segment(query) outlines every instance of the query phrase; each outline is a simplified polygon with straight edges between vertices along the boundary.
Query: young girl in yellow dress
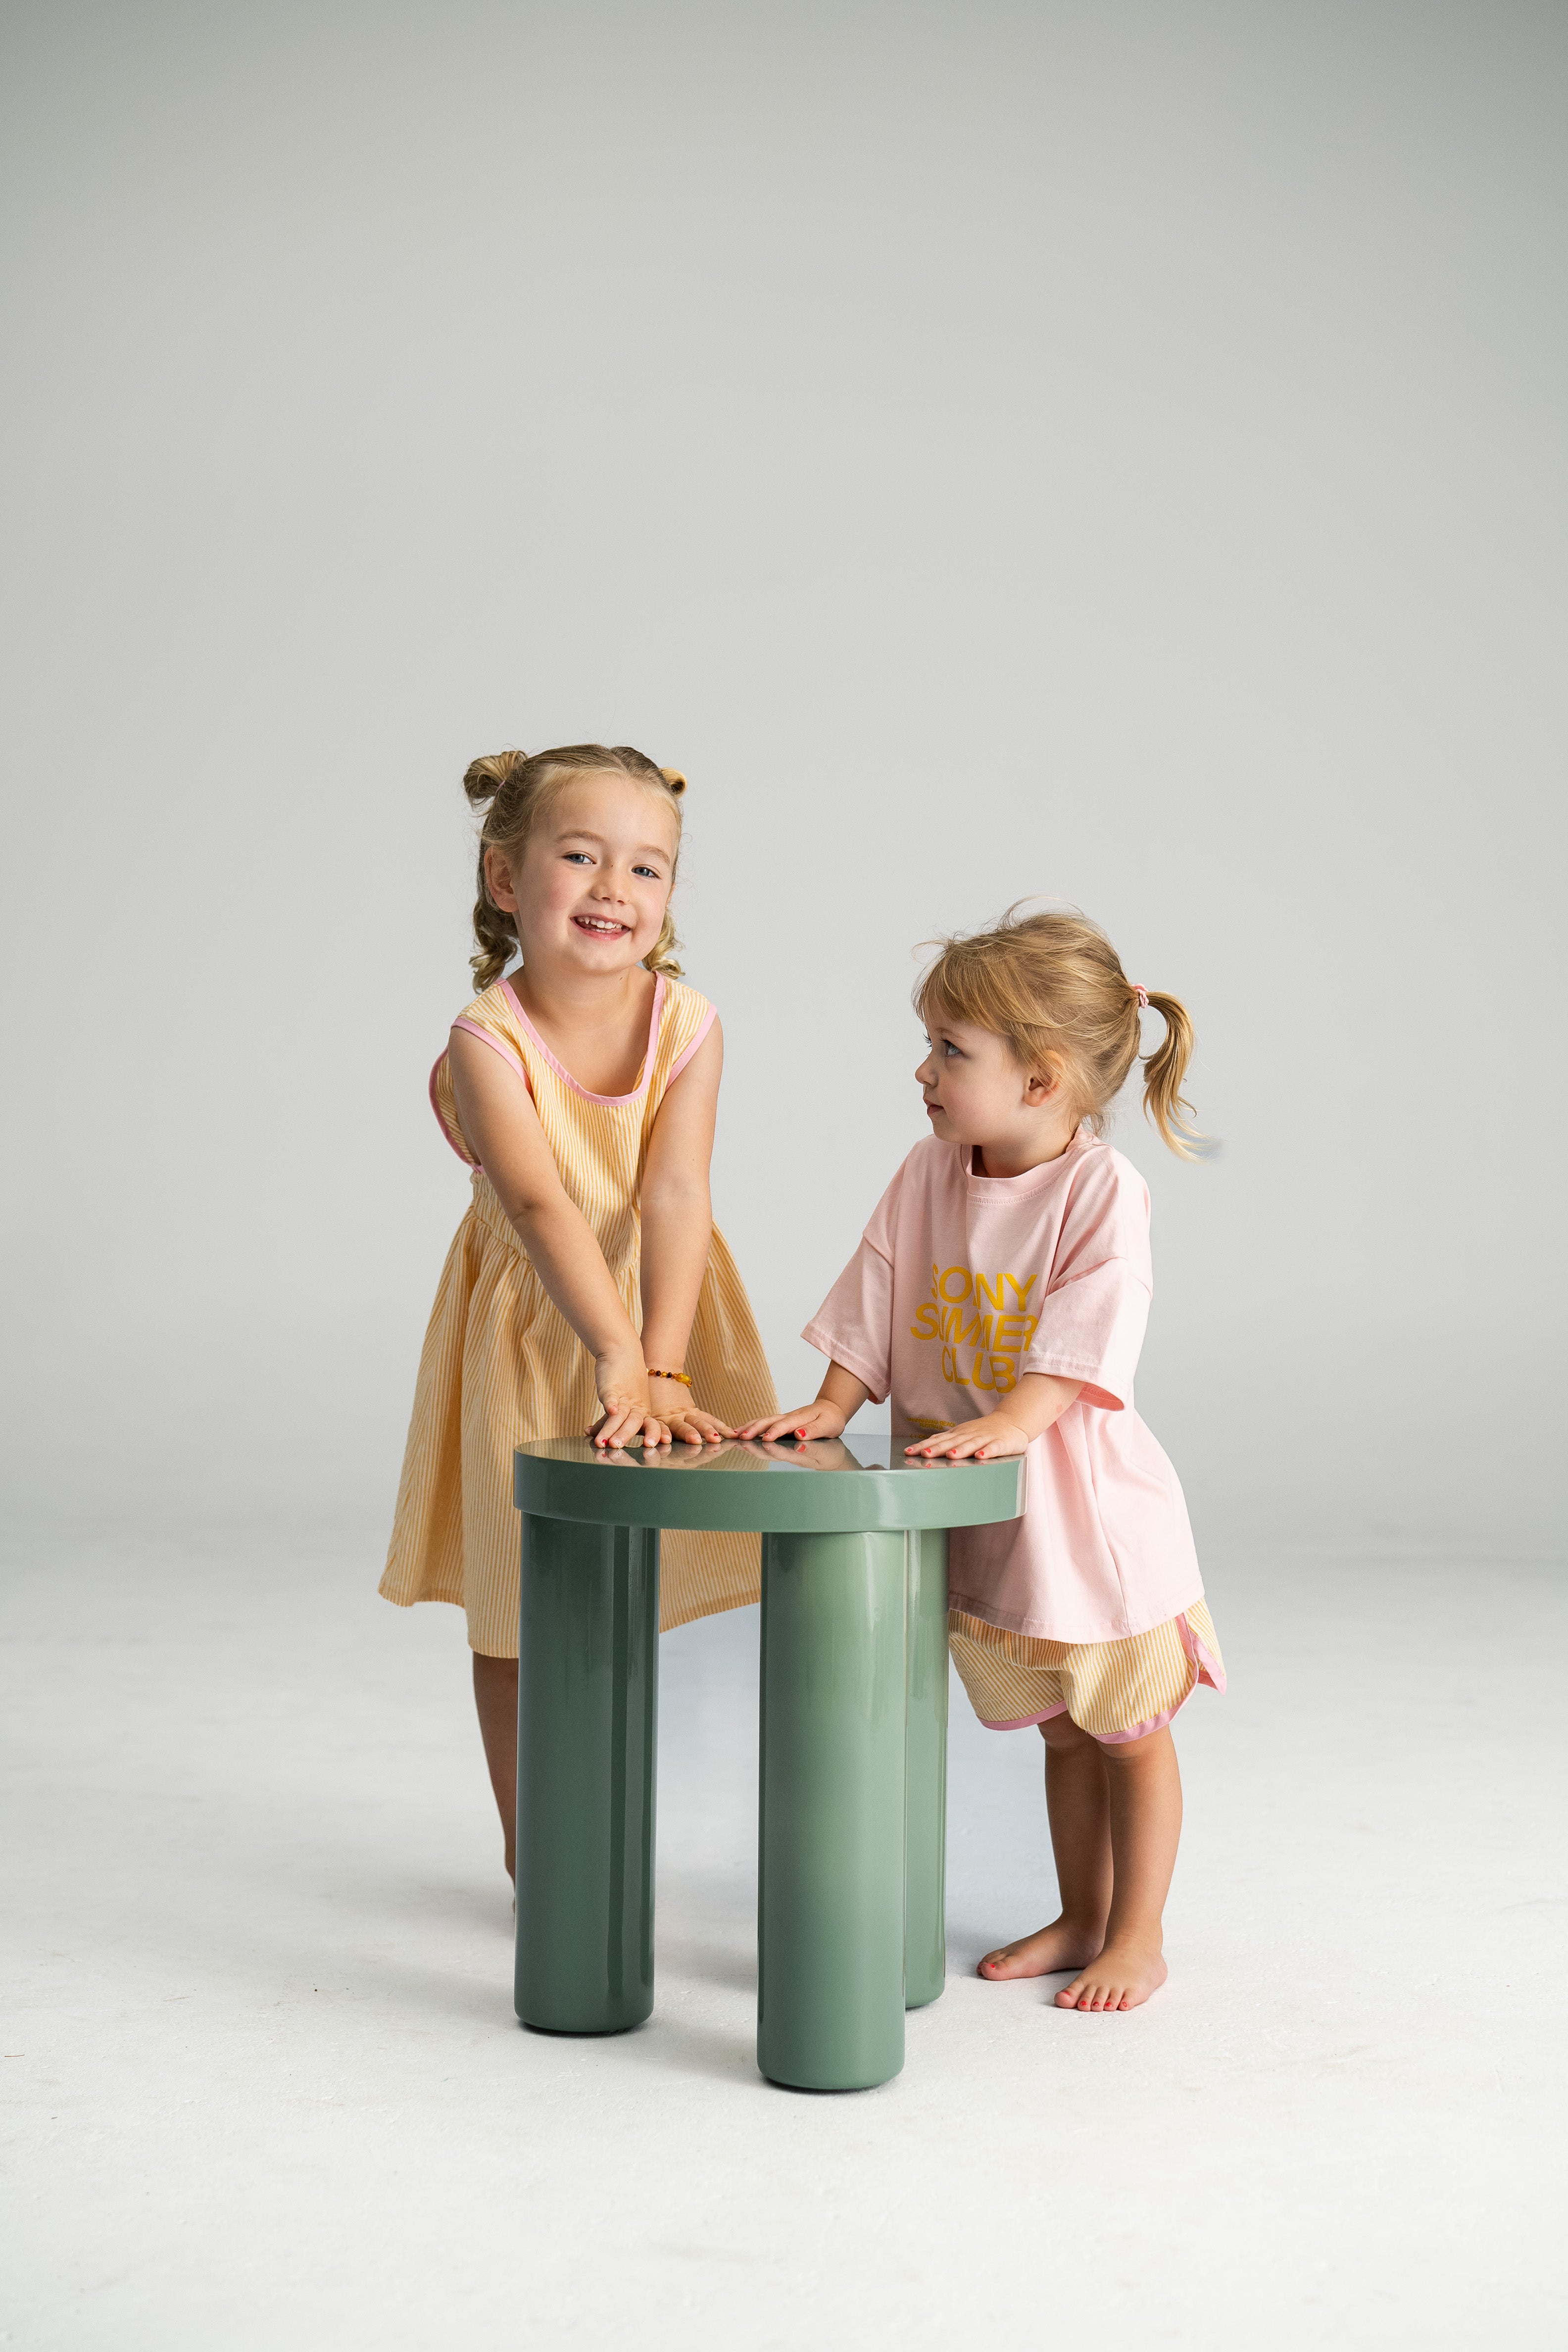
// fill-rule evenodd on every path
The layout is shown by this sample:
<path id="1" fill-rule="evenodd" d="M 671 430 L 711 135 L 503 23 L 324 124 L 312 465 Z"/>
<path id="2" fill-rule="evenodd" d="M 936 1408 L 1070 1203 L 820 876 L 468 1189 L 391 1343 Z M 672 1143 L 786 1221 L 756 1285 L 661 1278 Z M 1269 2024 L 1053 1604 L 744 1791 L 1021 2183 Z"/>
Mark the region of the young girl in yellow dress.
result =
<path id="1" fill-rule="evenodd" d="M 715 1009 L 680 981 L 669 902 L 680 844 L 684 778 L 625 746 L 576 745 L 530 756 L 514 751 L 472 762 L 463 780 L 469 801 L 482 810 L 473 965 L 480 992 L 458 1019 L 431 1077 L 431 1100 L 448 1141 L 472 1171 L 472 1202 L 446 1261 L 425 1342 L 382 1595 L 401 1605 L 444 1600 L 466 1608 L 479 1726 L 503 1829 L 507 1871 L 513 1871 L 520 1529 L 512 1500 L 512 1448 L 521 1442 L 592 1433 L 602 1446 L 716 1443 L 777 1403 L 749 1301 L 727 1244 L 711 1221 L 708 1179 L 722 1055 Z M 760 1565 L 755 1535 L 667 1533 L 660 1544 L 660 1630 L 758 1599 Z"/>

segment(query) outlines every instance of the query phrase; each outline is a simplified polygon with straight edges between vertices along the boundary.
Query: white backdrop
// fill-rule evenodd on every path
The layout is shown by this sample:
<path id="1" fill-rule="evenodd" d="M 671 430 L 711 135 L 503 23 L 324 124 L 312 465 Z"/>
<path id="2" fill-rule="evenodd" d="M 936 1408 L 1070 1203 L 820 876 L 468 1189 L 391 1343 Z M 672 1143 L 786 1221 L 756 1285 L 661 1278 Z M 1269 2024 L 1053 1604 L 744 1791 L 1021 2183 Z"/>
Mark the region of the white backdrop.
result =
<path id="1" fill-rule="evenodd" d="M 1193 1093 L 1222 1156 L 1179 1168 L 1128 1108 L 1118 1135 L 1154 1187 L 1157 1295 L 1140 1402 L 1182 1471 L 1204 1536 L 1536 1547 L 1552 1524 L 1561 969 L 1549 949 L 1563 791 L 1564 12 L 1510 0 L 904 5 L 99 5 L 16 0 L 3 70 L 9 362 L 5 943 L 10 1492 L 26 1514 L 91 1519 L 333 1518 L 374 1539 L 388 1516 L 425 1315 L 466 1187 L 425 1106 L 425 1074 L 468 990 L 466 760 L 510 742 L 626 739 L 689 774 L 688 972 L 721 1005 L 731 1055 L 715 1185 L 786 1394 L 811 1392 L 818 1362 L 795 1337 L 917 1135 L 911 947 L 1036 890 L 1073 899 L 1107 924 L 1134 976 L 1187 997 L 1201 1034 Z"/>

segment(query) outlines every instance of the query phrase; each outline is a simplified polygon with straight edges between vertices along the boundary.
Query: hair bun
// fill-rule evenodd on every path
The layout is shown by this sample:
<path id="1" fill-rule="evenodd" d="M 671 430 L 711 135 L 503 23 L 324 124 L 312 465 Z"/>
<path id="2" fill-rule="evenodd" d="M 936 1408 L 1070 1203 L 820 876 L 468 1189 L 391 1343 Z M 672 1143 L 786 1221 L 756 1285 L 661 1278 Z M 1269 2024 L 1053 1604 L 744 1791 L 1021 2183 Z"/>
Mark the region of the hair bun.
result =
<path id="1" fill-rule="evenodd" d="M 465 771 L 462 782 L 465 793 L 473 805 L 481 806 L 491 801 L 528 762 L 529 755 L 518 749 L 510 749 L 500 753 L 474 759 Z"/>
<path id="2" fill-rule="evenodd" d="M 664 767 L 659 772 L 672 793 L 679 796 L 684 793 L 687 788 L 687 778 L 680 770 L 671 767 Z"/>

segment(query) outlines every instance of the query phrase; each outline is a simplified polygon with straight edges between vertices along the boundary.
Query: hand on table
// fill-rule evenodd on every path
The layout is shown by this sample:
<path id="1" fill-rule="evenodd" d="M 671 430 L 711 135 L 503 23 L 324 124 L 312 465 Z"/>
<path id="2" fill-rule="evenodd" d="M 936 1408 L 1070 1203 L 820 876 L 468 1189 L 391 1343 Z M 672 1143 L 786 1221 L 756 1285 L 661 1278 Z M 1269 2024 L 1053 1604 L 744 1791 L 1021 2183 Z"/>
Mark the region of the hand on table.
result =
<path id="1" fill-rule="evenodd" d="M 838 1437 L 846 1426 L 847 1415 L 835 1405 L 821 1399 L 792 1412 L 755 1420 L 735 1433 L 742 1439 L 777 1440 L 782 1438 L 814 1439 Z"/>
<path id="2" fill-rule="evenodd" d="M 601 1412 L 587 1434 L 602 1448 L 652 1446 L 670 1444 L 669 1427 L 652 1404 L 647 1374 L 638 1351 L 598 1357 L 595 1362 L 595 1383 Z M 679 1384 L 659 1383 L 661 1387 Z"/>
<path id="3" fill-rule="evenodd" d="M 1023 1453 L 1031 1441 L 1027 1432 L 999 1413 L 994 1413 L 910 1443 L 905 1449 L 906 1454 L 930 1459 L 988 1459 Z"/>
<path id="4" fill-rule="evenodd" d="M 678 1381 L 650 1377 L 648 1386 L 651 1407 L 663 1420 L 668 1433 L 665 1443 L 674 1438 L 695 1447 L 721 1444 L 734 1437 L 736 1432 L 695 1404 L 689 1389 Z"/>

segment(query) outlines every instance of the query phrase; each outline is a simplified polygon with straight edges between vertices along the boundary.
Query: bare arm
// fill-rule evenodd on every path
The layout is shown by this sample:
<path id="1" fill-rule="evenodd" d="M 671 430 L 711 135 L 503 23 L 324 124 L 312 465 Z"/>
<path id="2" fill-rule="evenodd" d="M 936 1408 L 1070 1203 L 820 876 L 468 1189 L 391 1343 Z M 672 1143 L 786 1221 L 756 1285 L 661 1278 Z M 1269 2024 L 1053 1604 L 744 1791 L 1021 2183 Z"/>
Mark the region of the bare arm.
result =
<path id="1" fill-rule="evenodd" d="M 650 1406 L 642 1349 L 592 1230 L 564 1189 L 526 1086 L 490 1048 L 459 1028 L 453 1031 L 448 1048 L 456 1104 L 464 1137 L 480 1162 L 547 1293 L 594 1358 L 596 1388 L 605 1416 L 595 1434 L 601 1444 L 667 1442 L 668 1432 Z"/>
<path id="2" fill-rule="evenodd" d="M 681 1370 L 708 1261 L 712 1230 L 710 1169 L 722 1061 L 722 1035 L 716 1019 L 698 1050 L 665 1095 L 650 1137 L 641 1183 L 643 1350 L 645 1363 L 670 1370 Z M 732 1434 L 680 1381 L 651 1381 L 652 1404 L 678 1436 L 698 1444 Z"/>
<path id="3" fill-rule="evenodd" d="M 988 1458 L 1021 1453 L 1033 1439 L 1053 1425 L 1077 1399 L 1083 1384 L 1049 1375 L 1027 1373 L 1007 1395 L 1005 1408 L 911 1444 L 904 1450 L 929 1458 Z"/>

